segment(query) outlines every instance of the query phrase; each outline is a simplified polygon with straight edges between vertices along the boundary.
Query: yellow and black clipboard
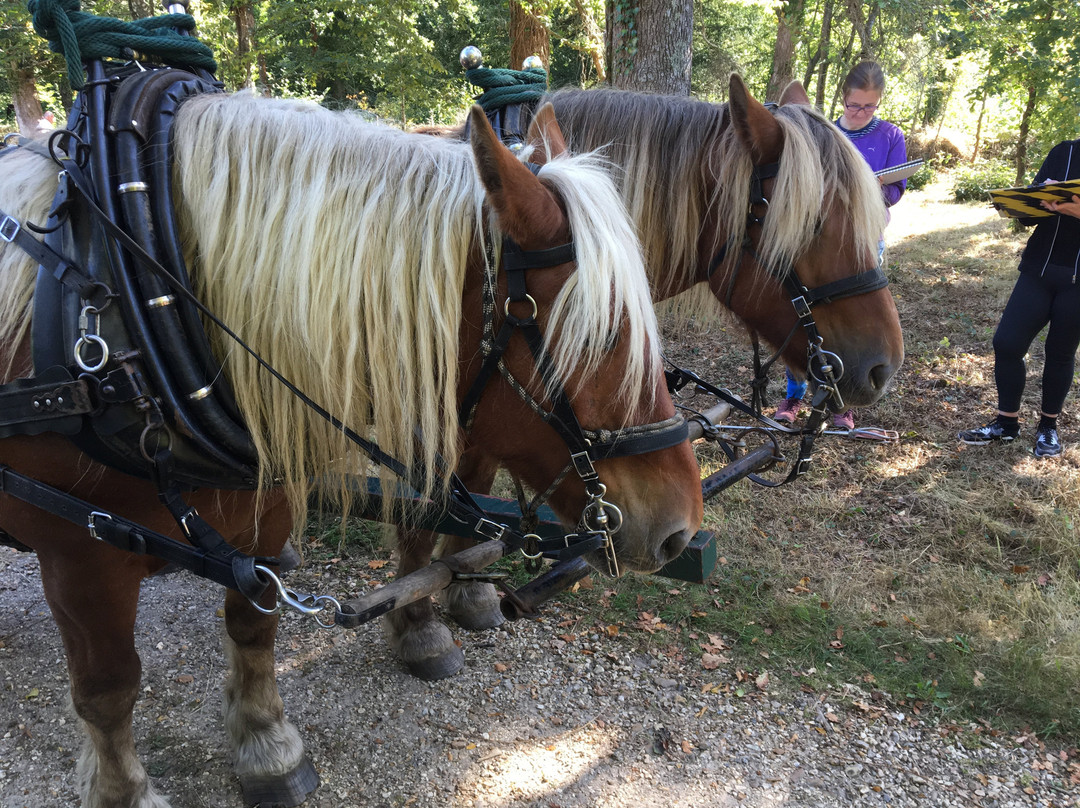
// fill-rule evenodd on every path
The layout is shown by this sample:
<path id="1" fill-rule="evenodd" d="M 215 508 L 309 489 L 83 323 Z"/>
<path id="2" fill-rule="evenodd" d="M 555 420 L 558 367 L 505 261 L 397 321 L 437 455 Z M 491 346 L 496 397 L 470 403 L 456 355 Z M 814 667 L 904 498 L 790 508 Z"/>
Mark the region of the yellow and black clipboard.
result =
<path id="1" fill-rule="evenodd" d="M 1058 215 L 1041 207 L 1040 201 L 1071 201 L 1073 195 L 1080 195 L 1080 180 L 1071 180 L 1058 183 L 1041 184 L 1010 188 L 989 190 L 991 202 L 1001 216 L 1007 218 L 1022 218 L 1049 217 Z"/>

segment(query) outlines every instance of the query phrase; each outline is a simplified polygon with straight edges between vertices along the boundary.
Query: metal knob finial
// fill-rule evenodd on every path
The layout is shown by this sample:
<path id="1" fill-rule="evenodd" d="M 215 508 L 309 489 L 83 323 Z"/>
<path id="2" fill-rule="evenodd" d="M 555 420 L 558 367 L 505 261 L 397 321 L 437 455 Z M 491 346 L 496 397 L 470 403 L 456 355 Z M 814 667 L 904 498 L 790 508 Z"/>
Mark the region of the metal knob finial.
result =
<path id="1" fill-rule="evenodd" d="M 481 51 L 473 45 L 469 45 L 462 49 L 459 56 L 459 60 L 462 67 L 468 70 L 477 68 L 481 66 L 483 62 L 483 57 Z"/>

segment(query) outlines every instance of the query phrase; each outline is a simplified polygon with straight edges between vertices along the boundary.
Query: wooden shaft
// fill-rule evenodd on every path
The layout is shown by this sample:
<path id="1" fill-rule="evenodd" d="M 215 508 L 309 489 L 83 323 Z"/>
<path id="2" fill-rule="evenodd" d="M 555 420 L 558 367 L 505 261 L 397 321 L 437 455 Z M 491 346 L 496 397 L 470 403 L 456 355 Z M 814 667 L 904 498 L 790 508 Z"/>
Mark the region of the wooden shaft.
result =
<path id="1" fill-rule="evenodd" d="M 503 542 L 494 540 L 477 544 L 451 556 L 434 561 L 427 567 L 415 571 L 368 594 L 342 604 L 335 621 L 339 625 L 350 628 L 358 626 L 395 609 L 436 593 L 447 587 L 452 582 L 455 572 L 470 573 L 478 572 L 493 563 L 506 554 L 508 548 Z"/>
<path id="2" fill-rule="evenodd" d="M 731 405 L 725 402 L 722 402 L 703 412 L 702 414 L 711 424 L 715 425 L 723 421 L 731 412 Z M 703 436 L 704 430 L 699 421 L 692 416 L 688 421 L 689 439 L 693 441 Z"/>

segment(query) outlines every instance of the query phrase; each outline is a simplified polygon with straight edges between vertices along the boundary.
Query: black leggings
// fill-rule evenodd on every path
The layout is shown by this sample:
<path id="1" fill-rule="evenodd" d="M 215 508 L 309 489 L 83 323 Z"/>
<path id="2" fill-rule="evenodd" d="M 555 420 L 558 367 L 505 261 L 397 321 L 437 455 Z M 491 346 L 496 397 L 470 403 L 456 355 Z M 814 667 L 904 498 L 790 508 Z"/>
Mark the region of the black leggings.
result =
<path id="1" fill-rule="evenodd" d="M 1025 355 L 1034 339 L 1046 324 L 1050 324 L 1045 343 L 1045 356 L 1042 383 L 1042 412 L 1052 415 L 1059 414 L 1073 380 L 1076 351 L 1080 343 L 1080 284 L 1073 283 L 1071 274 L 1062 273 L 1054 277 L 1040 277 L 1034 274 L 1021 273 L 1003 313 L 993 339 L 995 355 L 995 377 L 999 398 L 998 407 L 1001 412 L 1019 412 L 1026 376 Z"/>

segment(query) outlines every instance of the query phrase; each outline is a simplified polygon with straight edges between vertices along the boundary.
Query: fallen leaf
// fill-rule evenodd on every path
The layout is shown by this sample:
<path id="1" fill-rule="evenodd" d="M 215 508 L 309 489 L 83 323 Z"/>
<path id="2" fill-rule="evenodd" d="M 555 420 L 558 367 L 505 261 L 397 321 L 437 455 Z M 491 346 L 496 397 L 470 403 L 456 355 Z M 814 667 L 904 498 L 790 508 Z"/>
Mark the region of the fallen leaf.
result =
<path id="1" fill-rule="evenodd" d="M 683 740 L 681 743 L 681 748 L 683 753 L 688 755 L 692 753 L 694 748 L 693 744 L 687 740 Z"/>
<path id="2" fill-rule="evenodd" d="M 832 723 L 839 723 L 839 718 L 834 714 L 829 712 L 824 715 L 828 721 Z"/>
<path id="3" fill-rule="evenodd" d="M 507 665 L 500 663 L 495 663 L 494 668 L 496 672 L 503 673 L 507 671 L 508 669 Z"/>
<path id="4" fill-rule="evenodd" d="M 769 673 L 766 671 L 759 675 L 755 680 L 755 685 L 758 689 L 763 691 L 766 690 L 769 684 Z"/>
<path id="5" fill-rule="evenodd" d="M 1015 574 L 1021 574 L 1029 571 L 1030 567 L 1026 565 L 1014 565 L 1012 568 L 1012 572 Z"/>
<path id="6" fill-rule="evenodd" d="M 381 569 L 389 564 L 388 560 L 373 559 L 368 561 L 367 566 L 370 569 L 376 570 Z"/>
<path id="7" fill-rule="evenodd" d="M 716 670 L 722 663 L 723 665 L 731 661 L 721 655 L 706 653 L 702 655 L 702 665 L 705 670 Z"/>
<path id="8" fill-rule="evenodd" d="M 194 681 L 194 677 L 189 674 L 182 674 L 177 676 L 175 682 L 182 684 L 189 684 Z"/>
<path id="9" fill-rule="evenodd" d="M 982 687 L 985 679 L 985 675 L 981 671 L 975 670 L 973 677 L 973 685 L 976 687 Z"/>
<path id="10" fill-rule="evenodd" d="M 613 637 L 617 636 L 619 633 L 619 627 L 613 624 L 606 627 L 606 632 L 608 636 Z"/>

